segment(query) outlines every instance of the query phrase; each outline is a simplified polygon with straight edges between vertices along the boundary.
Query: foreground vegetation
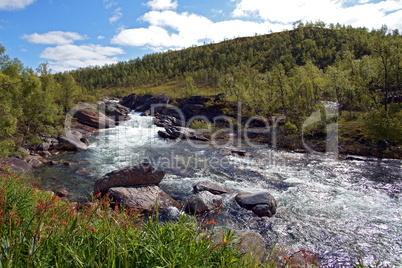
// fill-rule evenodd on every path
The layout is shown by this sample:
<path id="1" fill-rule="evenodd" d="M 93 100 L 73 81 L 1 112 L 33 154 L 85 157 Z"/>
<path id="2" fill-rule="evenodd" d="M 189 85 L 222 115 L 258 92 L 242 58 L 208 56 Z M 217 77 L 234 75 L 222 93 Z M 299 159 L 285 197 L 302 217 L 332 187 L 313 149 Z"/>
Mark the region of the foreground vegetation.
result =
<path id="1" fill-rule="evenodd" d="M 140 58 L 101 67 L 93 66 L 63 73 L 51 74 L 48 63 L 41 64 L 37 70 L 27 69 L 18 59 L 10 59 L 5 53 L 5 48 L 0 45 L 0 155 L 11 154 L 26 141 L 35 143 L 35 134 L 41 132 L 56 135 L 61 132 L 65 113 L 78 101 L 95 101 L 103 96 L 122 97 L 131 93 L 165 93 L 174 98 L 183 98 L 193 95 L 227 93 L 227 100 L 242 103 L 243 115 L 247 117 L 258 115 L 268 119 L 282 115 L 286 116 L 283 125 L 286 135 L 300 137 L 305 120 L 314 112 L 321 110 L 325 119 L 323 103 L 334 102 L 338 103 L 338 120 L 342 142 L 370 147 L 380 147 L 382 151 L 400 149 L 402 144 L 402 36 L 398 30 L 390 31 L 384 26 L 377 30 L 330 24 L 319 23 L 297 24 L 293 30 L 261 36 L 228 40 L 221 43 L 148 55 Z M 311 127 L 312 136 L 324 136 L 326 121 Z M 236 111 L 225 109 L 226 115 L 235 115 Z"/>
<path id="2" fill-rule="evenodd" d="M 175 222 L 160 222 L 151 218 L 144 220 L 138 212 L 123 210 L 110 210 L 107 200 L 95 202 L 90 206 L 79 211 L 75 208 L 76 204 L 67 202 L 50 193 L 38 190 L 28 184 L 26 180 L 14 173 L 9 171 L 4 164 L 0 162 L 0 267 L 254 267 L 258 264 L 241 258 L 241 254 L 233 247 L 233 235 L 229 232 L 222 232 L 220 241 L 210 238 L 209 233 L 194 221 L 189 218 L 183 217 Z"/>

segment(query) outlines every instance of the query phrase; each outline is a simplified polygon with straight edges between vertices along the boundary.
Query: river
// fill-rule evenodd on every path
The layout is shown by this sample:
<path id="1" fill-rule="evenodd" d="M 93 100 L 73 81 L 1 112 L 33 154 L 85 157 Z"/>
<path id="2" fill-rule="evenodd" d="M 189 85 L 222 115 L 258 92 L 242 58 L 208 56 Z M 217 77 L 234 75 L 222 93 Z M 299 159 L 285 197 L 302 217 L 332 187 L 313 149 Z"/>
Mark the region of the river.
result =
<path id="1" fill-rule="evenodd" d="M 219 148 L 205 144 L 167 141 L 158 137 L 157 132 L 160 128 L 153 125 L 151 117 L 142 117 L 132 112 L 132 119 L 112 129 L 103 130 L 90 138 L 91 144 L 88 151 L 58 155 L 51 158 L 55 161 L 68 162 L 73 165 L 45 166 L 36 170 L 36 176 L 42 178 L 39 183 L 43 188 L 50 189 L 66 188 L 71 193 L 70 200 L 79 201 L 89 200 L 96 180 L 106 173 L 125 166 L 150 161 L 156 168 L 166 170 L 167 174 L 159 186 L 176 199 L 181 199 L 191 193 L 193 185 L 199 181 L 209 179 L 223 184 L 235 192 L 268 190 L 278 202 L 277 214 L 271 218 L 260 218 L 241 208 L 234 201 L 234 194 L 224 197 L 224 206 L 217 220 L 219 224 L 225 225 L 236 229 L 253 229 L 261 234 L 269 246 L 284 245 L 296 251 L 303 248 L 317 253 L 324 267 L 350 267 L 360 259 L 367 265 L 374 265 L 379 261 L 384 265 L 393 267 L 402 266 L 402 160 L 368 158 L 364 161 L 340 160 L 321 155 L 301 154 L 276 150 L 267 148 L 242 147 L 248 153 L 245 157 L 230 155 L 225 147 Z"/>

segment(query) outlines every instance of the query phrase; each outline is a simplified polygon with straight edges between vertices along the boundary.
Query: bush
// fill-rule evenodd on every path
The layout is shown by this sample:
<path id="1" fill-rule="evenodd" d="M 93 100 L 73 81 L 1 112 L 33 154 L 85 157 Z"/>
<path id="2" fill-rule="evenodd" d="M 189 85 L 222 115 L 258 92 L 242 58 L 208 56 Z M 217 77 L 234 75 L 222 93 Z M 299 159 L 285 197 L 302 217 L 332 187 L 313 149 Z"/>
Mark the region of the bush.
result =
<path id="1" fill-rule="evenodd" d="M 385 141 L 397 145 L 402 145 L 402 110 L 398 112 L 393 114 L 389 114 L 383 111 L 373 111 L 366 113 L 363 120 L 366 122 L 366 129 L 371 138 L 376 142 Z"/>

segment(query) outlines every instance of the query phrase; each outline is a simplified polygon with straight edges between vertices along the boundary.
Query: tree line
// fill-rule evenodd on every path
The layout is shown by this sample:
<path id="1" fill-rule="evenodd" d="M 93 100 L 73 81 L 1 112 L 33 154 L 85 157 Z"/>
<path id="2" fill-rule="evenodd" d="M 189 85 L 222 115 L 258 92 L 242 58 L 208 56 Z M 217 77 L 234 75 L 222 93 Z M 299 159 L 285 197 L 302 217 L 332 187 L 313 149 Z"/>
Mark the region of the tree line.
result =
<path id="1" fill-rule="evenodd" d="M 93 101 L 102 96 L 111 96 L 135 92 L 145 88 L 154 88 L 174 82 L 184 84 L 181 95 L 199 94 L 209 89 L 227 93 L 229 100 L 242 102 L 246 116 L 259 115 L 267 118 L 281 114 L 286 115 L 286 125 L 289 133 L 298 133 L 304 120 L 313 112 L 322 108 L 323 102 L 336 102 L 339 108 L 340 122 L 346 122 L 345 126 L 353 122 L 360 126 L 365 138 L 372 142 L 384 142 L 390 145 L 402 145 L 402 125 L 401 98 L 402 92 L 402 37 L 398 30 L 389 31 L 385 26 L 376 30 L 318 22 L 295 25 L 292 30 L 252 37 L 240 38 L 202 46 L 147 55 L 143 57 L 104 66 L 92 66 L 62 73 L 51 74 L 47 63 L 43 63 L 35 70 L 26 67 L 17 59 L 11 59 L 5 52 L 5 47 L 0 46 L 0 154 L 10 153 L 29 137 L 39 133 L 60 133 L 66 112 L 79 100 Z M 166 86 L 166 94 L 173 94 L 179 89 Z"/>

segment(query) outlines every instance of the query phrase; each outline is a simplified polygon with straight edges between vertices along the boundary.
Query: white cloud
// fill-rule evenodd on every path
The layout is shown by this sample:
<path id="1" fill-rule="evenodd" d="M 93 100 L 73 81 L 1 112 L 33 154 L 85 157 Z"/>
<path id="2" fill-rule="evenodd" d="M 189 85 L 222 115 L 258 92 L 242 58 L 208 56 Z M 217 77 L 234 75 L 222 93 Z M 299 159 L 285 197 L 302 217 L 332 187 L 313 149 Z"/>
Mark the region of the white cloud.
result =
<path id="1" fill-rule="evenodd" d="M 167 0 L 153 0 L 146 3 L 147 7 L 148 6 L 153 10 L 165 10 L 176 9 L 178 5 L 177 1 Z"/>
<path id="2" fill-rule="evenodd" d="M 107 64 L 110 64 L 118 62 L 118 58 L 115 56 L 120 55 L 125 53 L 121 48 L 104 46 L 96 45 L 92 44 L 88 45 L 82 45 L 80 46 L 69 44 L 52 47 L 48 47 L 41 53 L 40 57 L 49 61 L 50 67 L 56 72 L 69 70 L 78 68 L 83 67 L 99 65 L 100 66 Z"/>
<path id="3" fill-rule="evenodd" d="M 108 9 L 118 4 L 117 3 L 117 2 L 109 0 L 103 0 L 104 5 L 106 9 Z"/>
<path id="4" fill-rule="evenodd" d="M 112 39 L 112 43 L 121 45 L 142 47 L 143 46 L 156 50 L 156 51 L 171 48 L 182 48 L 194 45 L 201 45 L 204 41 L 211 42 L 218 42 L 222 41 L 226 38 L 230 38 L 244 36 L 252 36 L 256 34 L 267 34 L 270 30 L 279 31 L 289 27 L 292 25 L 278 24 L 273 24 L 269 22 L 260 23 L 251 21 L 233 20 L 218 22 L 213 22 L 207 18 L 202 16 L 185 12 L 179 13 L 172 11 L 151 11 L 142 16 L 141 20 L 150 23 L 149 27 L 145 28 L 123 29 Z"/>
<path id="5" fill-rule="evenodd" d="M 101 40 L 105 38 L 105 36 L 101 36 L 101 35 L 96 38 L 99 40 Z"/>
<path id="6" fill-rule="evenodd" d="M 396 28 L 401 26 L 402 17 L 397 18 L 394 14 L 392 17 L 392 12 L 397 12 L 402 9 L 402 0 L 388 0 L 372 3 L 367 0 L 351 1 L 327 0 L 283 0 L 279 1 L 273 0 L 240 0 L 236 5 L 233 16 L 240 18 L 245 18 L 255 16 L 267 21 L 285 23 L 291 23 L 299 20 L 306 21 L 315 21 L 320 20 L 327 23 L 339 23 L 359 27 L 378 28 L 385 23 L 391 28 Z"/>
<path id="7" fill-rule="evenodd" d="M 123 15 L 121 11 L 121 8 L 118 8 L 114 10 L 112 15 L 109 19 L 109 22 L 112 24 L 119 20 L 120 20 Z"/>
<path id="8" fill-rule="evenodd" d="M 24 8 L 29 5 L 36 1 L 34 0 L 0 0 L 0 10 L 9 10 L 20 9 Z"/>
<path id="9" fill-rule="evenodd" d="M 22 38 L 27 40 L 31 43 L 40 44 L 44 44 L 59 45 L 70 44 L 78 40 L 84 40 L 86 37 L 74 32 L 53 31 L 42 34 L 35 33 L 33 34 L 27 35 L 23 35 Z"/>

